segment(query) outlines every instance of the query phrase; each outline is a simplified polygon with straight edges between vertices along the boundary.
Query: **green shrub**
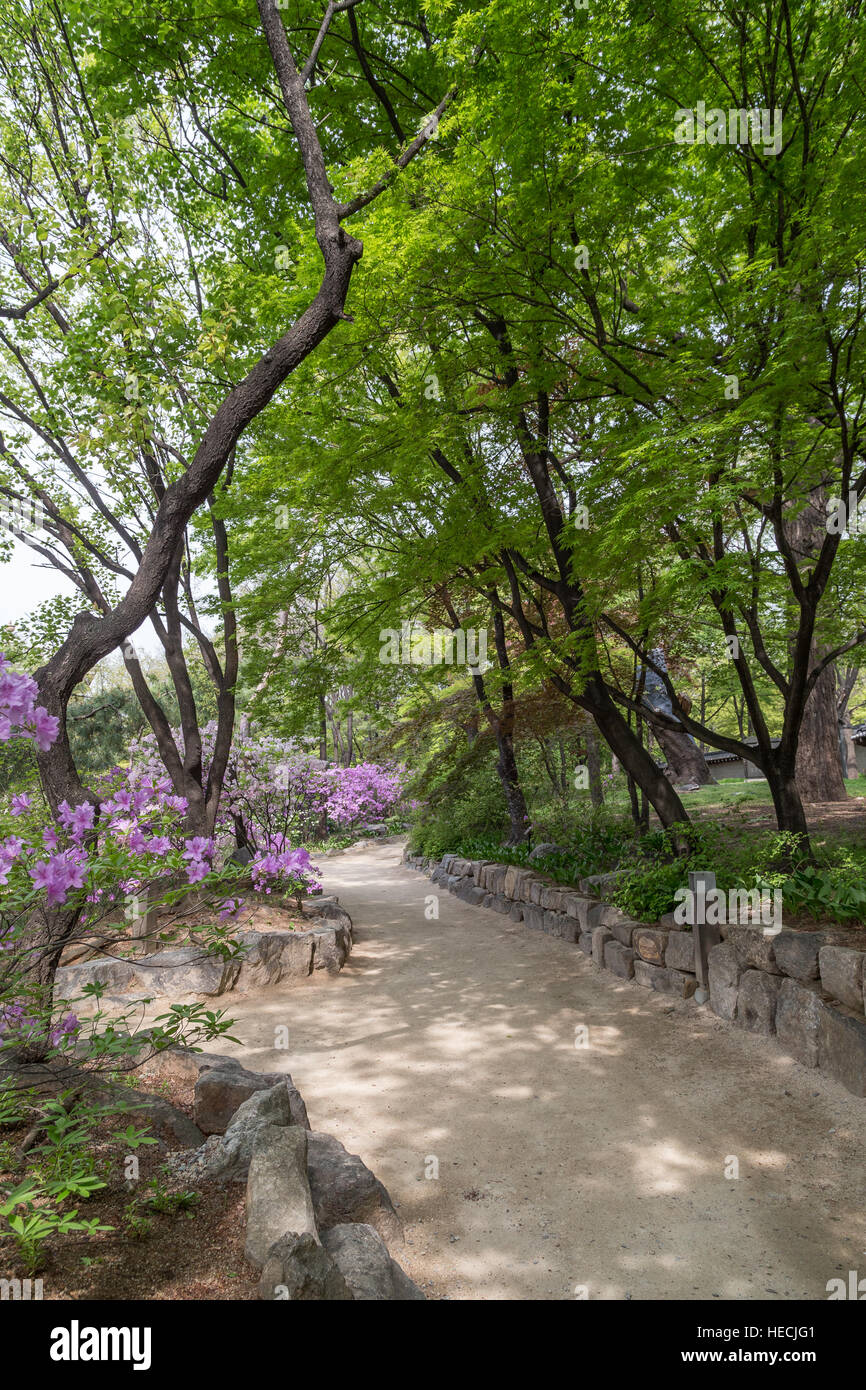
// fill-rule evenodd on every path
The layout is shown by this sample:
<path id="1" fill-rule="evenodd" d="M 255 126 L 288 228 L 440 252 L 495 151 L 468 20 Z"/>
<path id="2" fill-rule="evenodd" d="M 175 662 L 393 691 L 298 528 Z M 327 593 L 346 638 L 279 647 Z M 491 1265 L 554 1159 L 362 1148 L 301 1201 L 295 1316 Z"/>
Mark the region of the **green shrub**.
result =
<path id="1" fill-rule="evenodd" d="M 617 886 L 612 896 L 617 905 L 631 917 L 637 920 L 651 922 L 655 921 L 675 906 L 675 893 L 687 881 L 682 862 L 652 864 L 638 869 L 624 878 Z"/>
<path id="2" fill-rule="evenodd" d="M 461 769 L 449 782 L 431 792 L 429 800 L 411 832 L 410 843 L 413 852 L 437 859 L 447 852 L 457 852 L 463 842 L 480 839 L 498 844 L 508 834 L 509 826 L 501 785 L 494 766 L 487 760 L 480 760 Z"/>

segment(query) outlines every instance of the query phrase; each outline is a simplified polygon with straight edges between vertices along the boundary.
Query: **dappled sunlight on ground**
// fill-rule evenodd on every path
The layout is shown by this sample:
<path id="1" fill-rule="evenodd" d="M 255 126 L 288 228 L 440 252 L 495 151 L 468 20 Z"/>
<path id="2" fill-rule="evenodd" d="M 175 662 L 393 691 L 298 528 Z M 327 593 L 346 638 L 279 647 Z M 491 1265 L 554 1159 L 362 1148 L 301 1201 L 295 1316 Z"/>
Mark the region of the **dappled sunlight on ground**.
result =
<path id="1" fill-rule="evenodd" d="M 600 972 L 575 947 L 438 893 L 439 919 L 425 919 L 425 901 L 435 890 L 427 879 L 399 865 L 399 849 L 393 843 L 334 857 L 323 864 L 326 891 L 336 891 L 355 920 L 358 940 L 342 975 L 224 1001 L 251 1068 L 291 1071 L 306 1100 L 313 1127 L 331 1132 L 375 1169 L 399 1204 L 408 1239 L 399 1260 L 432 1297 L 548 1299 L 599 1298 L 826 1298 L 826 1280 L 864 1263 L 866 1243 L 862 1154 L 866 1145 L 866 1107 L 826 1079 L 783 1056 L 775 1044 L 732 1029 L 690 1001 L 672 1001 Z M 289 1029 L 288 1051 L 273 1045 L 283 1025 Z"/>

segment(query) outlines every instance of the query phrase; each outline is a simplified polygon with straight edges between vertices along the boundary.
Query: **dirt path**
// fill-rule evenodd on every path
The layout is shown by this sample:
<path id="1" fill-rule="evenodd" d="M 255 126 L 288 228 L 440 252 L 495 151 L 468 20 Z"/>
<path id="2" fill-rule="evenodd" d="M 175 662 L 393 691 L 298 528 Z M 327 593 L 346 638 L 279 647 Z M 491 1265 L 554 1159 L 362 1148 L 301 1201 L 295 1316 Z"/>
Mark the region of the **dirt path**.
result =
<path id="1" fill-rule="evenodd" d="M 331 1132 L 375 1169 L 399 1204 L 408 1237 L 400 1260 L 431 1297 L 470 1299 L 572 1299 L 583 1285 L 591 1298 L 826 1299 L 826 1281 L 853 1269 L 866 1275 L 863 1156 L 866 1151 L 866 1103 L 784 1056 L 776 1045 L 735 1030 L 691 1002 L 672 1002 L 596 969 L 578 949 L 440 892 L 438 921 L 425 919 L 425 897 L 436 891 L 426 878 L 400 864 L 400 846 L 388 843 L 326 860 L 325 888 L 338 893 L 356 923 L 356 947 L 341 976 L 282 991 L 226 1000 L 253 1069 L 289 1069 L 306 1099 L 313 1127 Z M 275 1029 L 289 1028 L 289 1051 L 274 1049 Z M 575 1047 L 575 1029 L 587 1027 L 589 1047 Z M 725 1177 L 735 1158 L 740 1177 Z"/>

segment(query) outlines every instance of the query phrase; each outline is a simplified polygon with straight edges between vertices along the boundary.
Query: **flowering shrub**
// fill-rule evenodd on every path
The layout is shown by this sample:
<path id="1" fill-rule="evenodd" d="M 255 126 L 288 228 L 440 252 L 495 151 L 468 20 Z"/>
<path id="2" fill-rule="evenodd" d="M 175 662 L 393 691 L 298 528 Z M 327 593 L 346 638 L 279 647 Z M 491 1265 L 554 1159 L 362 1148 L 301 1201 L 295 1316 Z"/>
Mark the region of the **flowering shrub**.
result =
<path id="1" fill-rule="evenodd" d="M 350 767 L 322 765 L 321 761 L 297 750 L 292 743 L 269 738 L 255 740 L 247 738 L 234 748 L 226 778 L 222 811 L 224 822 L 242 830 L 249 844 L 255 849 L 291 834 L 301 839 L 322 838 L 331 830 L 346 830 L 368 821 L 379 821 L 392 812 L 401 800 L 405 770 L 366 763 Z"/>
<path id="2" fill-rule="evenodd" d="M 84 935 L 98 935 L 103 946 L 123 949 L 129 928 L 129 899 L 145 891 L 152 906 L 176 902 L 193 883 L 218 894 L 224 905 L 218 923 L 192 928 L 205 951 L 233 955 L 240 948 L 228 932 L 242 905 L 224 894 L 239 872 L 236 866 L 214 867 L 214 840 L 185 835 L 181 820 L 188 807 L 164 778 L 125 779 L 118 773 L 97 799 L 59 805 L 56 823 L 45 823 L 44 812 L 29 794 L 16 794 L 0 822 L 0 1058 L 13 1064 L 0 1072 L 0 1124 L 25 1124 L 37 1115 L 37 1132 L 46 1138 L 26 1155 L 35 1168 L 18 1185 L 0 1184 L 0 1239 L 13 1239 L 29 1273 L 40 1268 L 49 1236 L 107 1229 L 67 1208 L 68 1199 L 86 1200 L 105 1183 L 94 1170 L 90 1139 L 94 1126 L 107 1115 L 130 1109 L 127 1101 L 93 1105 L 81 1092 L 83 1075 L 92 1070 L 130 1068 L 162 1048 L 181 1042 L 193 1046 L 226 1035 L 231 1023 L 201 1004 L 176 1005 L 149 1026 L 146 1036 L 135 1035 L 141 1016 L 135 1005 L 108 1022 L 98 1006 L 102 986 L 86 985 L 82 994 L 97 1002 L 97 1012 L 85 1020 L 54 995 L 54 973 L 62 948 Z M 25 739 L 47 751 L 57 737 L 60 722 L 35 703 L 38 689 L 31 677 L 12 671 L 0 654 L 0 742 Z M 16 1079 L 15 1061 L 30 1058 L 51 1063 L 57 1076 L 72 1075 L 75 1088 L 42 1101 Z M 296 870 L 283 857 L 261 866 L 261 880 L 269 882 Z M 131 1125 L 116 1137 L 125 1153 L 151 1140 Z"/>
<path id="3" fill-rule="evenodd" d="M 328 829 L 347 830 L 371 820 L 378 821 L 391 814 L 402 798 L 405 769 L 364 763 L 351 767 L 329 766 L 297 749 L 294 742 L 238 735 L 230 754 L 216 829 L 245 840 L 260 862 L 273 868 L 287 850 L 290 835 L 295 841 L 323 838 Z M 155 777 L 162 767 L 152 734 L 145 735 L 132 749 L 133 777 Z M 213 747 L 215 725 L 203 729 L 203 763 L 206 773 Z M 301 858 L 290 861 L 298 873 L 307 873 Z M 174 734 L 180 748 L 180 735 Z M 297 857 L 301 851 L 289 851 Z"/>
<path id="4" fill-rule="evenodd" d="M 230 865 L 216 866 L 216 841 L 214 837 L 186 837 L 178 828 L 178 819 L 188 811 L 186 798 L 172 794 L 170 779 L 158 773 L 159 761 L 149 756 L 145 761 L 138 757 L 128 769 L 114 768 L 106 777 L 102 790 L 109 794 L 100 804 L 100 827 L 123 833 L 127 849 L 140 856 L 155 856 L 162 861 L 161 875 L 167 877 L 181 873 L 188 884 L 214 885 L 221 875 L 237 876 L 237 868 Z M 276 834 L 265 838 L 262 850 L 250 867 L 256 890 L 293 895 L 314 890 L 319 886 L 307 850 L 290 848 L 284 836 Z M 219 827 L 226 825 L 224 812 Z"/>
<path id="5" fill-rule="evenodd" d="M 4 889 L 0 903 L 0 1048 L 39 1043 L 45 1056 L 66 1049 L 80 1027 L 74 1014 L 55 1014 L 51 993 L 44 990 L 45 973 L 34 969 L 41 948 L 57 958 L 56 938 L 64 945 L 95 932 L 127 936 L 131 902 L 146 894 L 151 905 L 176 903 L 194 883 L 216 894 L 225 906 L 225 893 L 239 875 L 236 865 L 214 868 L 214 839 L 186 836 L 180 820 L 188 808 L 185 799 L 174 795 L 168 779 L 141 778 L 133 785 L 119 773 L 110 778 L 101 800 L 59 804 L 56 822 L 44 823 L 44 810 L 27 794 L 12 797 L 5 828 L 15 825 L 14 833 L 4 833 L 0 814 L 0 884 Z M 0 739 L 27 738 L 47 750 L 58 735 L 58 720 L 36 705 L 37 686 L 30 677 L 10 670 L 4 656 L 0 653 Z M 233 949 L 223 924 L 202 928 L 202 947 L 225 954 Z M 260 877 L 277 879 L 287 866 L 283 862 L 263 864 Z M 232 899 L 232 911 L 220 913 L 221 922 L 237 919 L 243 904 Z"/>

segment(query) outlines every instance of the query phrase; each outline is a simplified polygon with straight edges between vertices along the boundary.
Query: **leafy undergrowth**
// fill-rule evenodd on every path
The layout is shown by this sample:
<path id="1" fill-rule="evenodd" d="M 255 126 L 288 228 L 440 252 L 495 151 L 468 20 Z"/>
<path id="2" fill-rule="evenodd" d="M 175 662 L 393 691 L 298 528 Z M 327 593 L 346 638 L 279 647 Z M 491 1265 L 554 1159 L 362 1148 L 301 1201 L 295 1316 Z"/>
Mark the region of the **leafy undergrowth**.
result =
<path id="1" fill-rule="evenodd" d="M 44 1300 L 250 1300 L 256 1297 L 257 1272 L 246 1262 L 243 1251 L 245 1231 L 245 1189 L 243 1184 L 203 1184 L 194 1191 L 184 1187 L 164 1169 L 164 1150 L 158 1145 L 138 1147 L 133 1155 L 111 1135 L 117 1130 L 116 1118 L 94 1129 L 89 1151 L 95 1176 L 103 1184 L 89 1196 L 70 1199 L 64 1206 L 77 1209 L 77 1216 L 104 1228 L 89 1234 L 52 1234 L 31 1252 L 6 1233 L 0 1241 L 0 1279 L 40 1278 Z M 30 1117 L 21 1124 L 0 1127 L 0 1185 L 20 1183 L 39 1161 L 35 1153 L 28 1158 L 25 1173 L 10 1170 L 15 1155 L 29 1127 Z M 191 1106 L 179 1088 L 135 1077 L 135 1089 L 152 1091 L 191 1115 Z M 132 1156 L 138 1161 L 137 1179 L 127 1177 Z"/>
<path id="2" fill-rule="evenodd" d="M 677 891 L 687 885 L 690 871 L 714 871 L 717 887 L 725 893 L 735 889 L 781 894 L 783 925 L 797 927 L 827 925 L 860 928 L 866 925 L 866 849 L 827 834 L 813 837 L 814 864 L 806 861 L 793 835 L 741 826 L 735 834 L 728 822 L 706 820 L 677 829 L 686 842 L 685 853 L 676 854 L 669 832 L 656 829 L 639 840 L 625 837 L 620 822 L 590 824 L 578 843 L 530 860 L 531 846 L 505 846 L 492 837 L 455 837 L 445 851 L 467 858 L 530 866 L 561 884 L 576 887 L 581 879 L 600 873 L 619 872 L 619 881 L 604 895 L 637 921 L 654 922 L 677 906 Z"/>
<path id="3" fill-rule="evenodd" d="M 558 845 L 554 852 L 534 856 L 530 866 L 565 884 L 576 884 L 579 879 L 610 871 L 626 856 L 634 852 L 636 840 L 632 826 L 626 821 L 593 814 L 585 819 L 569 844 Z M 502 863 L 528 865 L 533 844 L 508 845 L 501 842 L 501 837 L 494 834 L 465 834 L 456 829 L 444 834 L 438 829 L 422 823 L 413 830 L 410 842 L 413 851 L 436 859 L 447 853 L 454 853 L 469 859 L 485 859 Z"/>

